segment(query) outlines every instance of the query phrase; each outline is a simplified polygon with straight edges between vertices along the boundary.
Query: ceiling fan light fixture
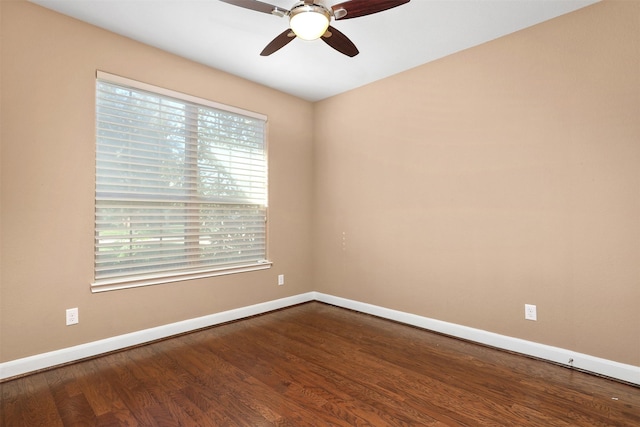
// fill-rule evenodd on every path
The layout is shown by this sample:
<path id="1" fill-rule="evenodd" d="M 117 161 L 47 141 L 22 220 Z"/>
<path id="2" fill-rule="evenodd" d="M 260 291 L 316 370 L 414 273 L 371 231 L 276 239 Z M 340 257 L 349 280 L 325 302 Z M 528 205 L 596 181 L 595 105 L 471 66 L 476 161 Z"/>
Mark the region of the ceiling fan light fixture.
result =
<path id="1" fill-rule="evenodd" d="M 302 4 L 293 8 L 290 13 L 290 26 L 292 31 L 300 38 L 306 40 L 315 40 L 321 37 L 327 31 L 330 20 L 330 12 L 323 6 L 315 4 L 311 5 Z"/>

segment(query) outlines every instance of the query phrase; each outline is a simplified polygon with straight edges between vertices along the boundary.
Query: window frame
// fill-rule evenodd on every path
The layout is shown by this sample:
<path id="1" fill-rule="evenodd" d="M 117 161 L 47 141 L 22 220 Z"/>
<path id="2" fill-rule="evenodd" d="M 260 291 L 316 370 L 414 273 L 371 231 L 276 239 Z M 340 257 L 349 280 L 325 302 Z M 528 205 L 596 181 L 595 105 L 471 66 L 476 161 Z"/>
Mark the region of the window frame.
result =
<path id="1" fill-rule="evenodd" d="M 123 77 L 98 70 L 96 71 L 95 126 L 96 131 L 95 140 L 95 169 L 94 201 L 95 211 L 94 236 L 94 279 L 91 285 L 91 292 L 99 292 L 176 282 L 225 275 L 269 269 L 272 264 L 268 257 L 269 252 L 268 201 L 268 181 L 269 177 L 268 168 L 268 119 L 266 115 L 231 106 Z M 255 206 L 264 209 L 264 258 L 255 261 L 195 268 L 179 269 L 168 273 L 148 272 L 105 278 L 98 278 L 98 260 L 100 241 L 98 221 L 98 149 L 99 145 L 98 118 L 98 87 L 101 82 L 146 92 L 155 96 L 177 100 L 185 103 L 185 109 L 190 108 L 186 104 L 195 104 L 203 107 L 217 110 L 262 121 L 264 126 L 263 141 L 264 172 L 265 186 L 264 204 L 258 203 L 235 203 Z M 200 139 L 196 137 L 196 143 L 200 148 Z M 188 241 L 185 234 L 184 241 Z M 185 151 L 187 142 L 185 138 Z"/>

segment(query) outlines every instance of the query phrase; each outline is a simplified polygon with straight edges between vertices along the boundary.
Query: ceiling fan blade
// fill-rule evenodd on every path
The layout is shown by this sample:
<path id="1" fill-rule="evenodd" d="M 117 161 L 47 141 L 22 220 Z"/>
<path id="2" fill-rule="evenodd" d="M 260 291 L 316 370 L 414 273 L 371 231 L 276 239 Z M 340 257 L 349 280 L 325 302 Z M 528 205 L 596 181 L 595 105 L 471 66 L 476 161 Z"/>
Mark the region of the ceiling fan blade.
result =
<path id="1" fill-rule="evenodd" d="M 409 2 L 411 0 L 351 0 L 331 6 L 336 20 L 354 18 L 369 15 L 393 8 Z"/>
<path id="2" fill-rule="evenodd" d="M 220 0 L 220 1 L 233 5 L 256 11 L 265 13 L 278 15 L 278 11 L 284 12 L 284 14 L 288 13 L 288 10 L 266 3 L 255 0 Z"/>
<path id="3" fill-rule="evenodd" d="M 287 29 L 270 42 L 263 50 L 260 54 L 262 56 L 268 56 L 272 54 L 280 49 L 292 41 L 296 37 L 294 33 L 289 29 Z"/>
<path id="4" fill-rule="evenodd" d="M 357 48 L 353 42 L 346 36 L 342 33 L 333 27 L 329 26 L 328 30 L 321 38 L 323 41 L 336 50 L 350 57 L 356 56 L 359 52 Z"/>

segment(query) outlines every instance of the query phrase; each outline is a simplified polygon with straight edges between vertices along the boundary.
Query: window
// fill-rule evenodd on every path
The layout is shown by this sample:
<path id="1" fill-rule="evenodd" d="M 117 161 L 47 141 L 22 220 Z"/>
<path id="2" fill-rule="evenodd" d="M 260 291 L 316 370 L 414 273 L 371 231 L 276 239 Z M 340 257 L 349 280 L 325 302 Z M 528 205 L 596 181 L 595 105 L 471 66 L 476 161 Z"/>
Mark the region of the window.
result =
<path id="1" fill-rule="evenodd" d="M 94 292 L 269 268 L 266 251 L 267 217 L 267 169 L 265 139 L 266 116 L 233 108 L 104 73 L 98 72 L 96 89 L 95 269 Z"/>

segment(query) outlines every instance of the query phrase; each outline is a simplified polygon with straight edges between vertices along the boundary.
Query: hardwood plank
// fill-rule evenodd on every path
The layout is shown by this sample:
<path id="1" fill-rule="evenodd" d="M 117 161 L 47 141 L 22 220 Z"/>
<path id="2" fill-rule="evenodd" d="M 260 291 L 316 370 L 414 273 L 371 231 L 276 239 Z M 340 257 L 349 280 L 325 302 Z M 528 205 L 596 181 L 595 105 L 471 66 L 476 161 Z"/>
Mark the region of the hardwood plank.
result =
<path id="1" fill-rule="evenodd" d="M 0 407 L 0 420 L 2 421 L 0 425 L 7 426 L 15 426 L 24 425 L 23 415 L 25 412 L 25 397 L 26 391 L 24 390 L 25 380 L 16 380 L 0 384 L 0 396 L 1 400 Z"/>
<path id="2" fill-rule="evenodd" d="M 366 315 L 314 302 L 223 325 L 1 383 L 0 420 L 3 426 L 69 426 L 84 425 L 107 426 L 327 426 L 504 426 L 640 426 L 640 388 Z"/>
<path id="3" fill-rule="evenodd" d="M 0 405 L 0 411 L 2 414 L 2 425 L 11 426 L 32 426 L 37 425 L 58 426 L 62 426 L 63 422 L 58 411 L 56 403 L 52 394 L 45 380 L 42 376 L 32 376 L 24 378 L 20 383 L 9 383 L 6 388 L 2 384 L 2 405 Z"/>
<path id="4" fill-rule="evenodd" d="M 122 426 L 137 425 L 131 421 L 136 419 L 122 400 L 119 393 L 114 389 L 112 383 L 104 380 L 107 375 L 105 368 L 100 366 L 100 361 L 92 360 L 76 365 L 72 374 L 81 389 L 85 390 L 85 396 L 89 404 L 99 420 L 97 425 L 118 425 Z"/>
<path id="5" fill-rule="evenodd" d="M 44 373 L 44 378 L 52 395 L 63 425 L 70 425 L 75 423 L 81 425 L 96 425 L 96 416 L 85 397 L 77 382 L 74 381 L 73 375 L 68 374 L 75 369 L 70 367 L 63 367 L 65 368 L 51 370 Z M 39 425 L 38 421 L 42 422 L 42 413 L 35 411 L 32 414 L 35 418 L 30 425 Z M 41 379 L 41 376 L 37 375 L 29 378 Z"/>

